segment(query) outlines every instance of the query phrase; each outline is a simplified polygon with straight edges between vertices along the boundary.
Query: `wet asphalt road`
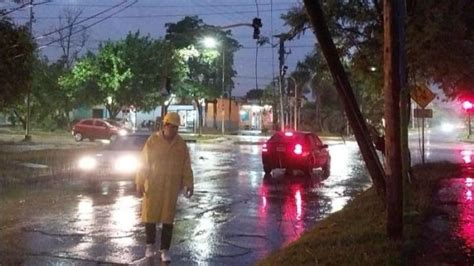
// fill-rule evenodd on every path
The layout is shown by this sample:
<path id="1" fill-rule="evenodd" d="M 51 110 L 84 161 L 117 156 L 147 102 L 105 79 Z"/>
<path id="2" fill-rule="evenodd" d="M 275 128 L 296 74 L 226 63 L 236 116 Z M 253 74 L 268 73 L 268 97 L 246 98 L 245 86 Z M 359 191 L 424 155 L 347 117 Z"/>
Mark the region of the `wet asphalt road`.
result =
<path id="1" fill-rule="evenodd" d="M 230 143 L 212 144 L 189 144 L 195 177 L 195 195 L 190 199 L 180 198 L 171 251 L 173 265 L 248 265 L 296 239 L 306 230 L 331 213 L 339 210 L 359 192 L 369 187 L 371 183 L 361 159 L 355 142 L 328 142 L 332 158 L 331 175 L 327 180 L 321 180 L 321 171 L 316 169 L 311 179 L 297 173 L 293 176 L 275 170 L 272 176 L 264 178 L 260 155 L 260 145 L 235 145 Z M 135 196 L 133 181 L 101 182 L 98 187 L 92 186 L 82 180 L 67 180 L 24 186 L 9 187 L 0 191 L 0 265 L 80 264 L 84 265 L 113 264 L 160 265 L 159 257 L 149 260 L 144 259 L 144 228 L 140 223 L 139 215 L 140 199 Z"/>

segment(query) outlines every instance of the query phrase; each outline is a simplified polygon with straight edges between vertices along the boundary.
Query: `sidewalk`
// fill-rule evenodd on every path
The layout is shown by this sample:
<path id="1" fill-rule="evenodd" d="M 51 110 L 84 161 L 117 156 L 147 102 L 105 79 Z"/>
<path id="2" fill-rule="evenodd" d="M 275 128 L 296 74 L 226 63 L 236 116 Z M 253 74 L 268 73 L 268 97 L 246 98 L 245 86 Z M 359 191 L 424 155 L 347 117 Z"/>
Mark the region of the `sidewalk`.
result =
<path id="1" fill-rule="evenodd" d="M 431 209 L 424 223 L 423 231 L 421 237 L 421 255 L 414 264 L 419 265 L 474 265 L 474 204 L 473 199 L 474 185 L 474 169 L 467 167 L 461 175 L 447 178 L 440 181 L 431 201 Z"/>

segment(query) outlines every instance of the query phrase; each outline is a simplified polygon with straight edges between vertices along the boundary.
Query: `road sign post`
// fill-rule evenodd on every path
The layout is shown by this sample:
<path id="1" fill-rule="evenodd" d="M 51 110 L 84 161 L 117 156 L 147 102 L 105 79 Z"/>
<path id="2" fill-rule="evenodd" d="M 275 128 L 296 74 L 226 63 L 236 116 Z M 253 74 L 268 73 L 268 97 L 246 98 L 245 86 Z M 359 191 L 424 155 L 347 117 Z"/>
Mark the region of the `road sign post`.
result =
<path id="1" fill-rule="evenodd" d="M 422 163 L 425 164 L 425 143 L 424 138 L 425 118 L 432 118 L 432 109 L 424 109 L 436 96 L 427 86 L 423 85 L 419 85 L 412 88 L 411 93 L 411 98 L 422 108 L 420 109 L 417 108 L 413 110 L 414 114 L 414 117 L 422 117 L 421 142 L 421 147 Z"/>

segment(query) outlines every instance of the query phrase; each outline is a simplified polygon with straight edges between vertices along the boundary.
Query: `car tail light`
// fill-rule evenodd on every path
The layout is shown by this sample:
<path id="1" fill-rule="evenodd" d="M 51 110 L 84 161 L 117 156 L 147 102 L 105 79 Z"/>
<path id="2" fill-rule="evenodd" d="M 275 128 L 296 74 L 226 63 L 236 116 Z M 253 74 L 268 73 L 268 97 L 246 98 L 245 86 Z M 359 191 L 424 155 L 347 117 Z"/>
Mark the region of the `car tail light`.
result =
<path id="1" fill-rule="evenodd" d="M 293 132 L 285 132 L 284 135 L 288 137 L 289 137 L 293 136 Z"/>
<path id="2" fill-rule="evenodd" d="M 268 147 L 266 143 L 264 143 L 262 147 L 262 152 L 268 152 Z"/>
<path id="3" fill-rule="evenodd" d="M 293 152 L 297 155 L 301 155 L 303 152 L 303 148 L 301 144 L 296 144 L 294 147 L 294 148 Z"/>

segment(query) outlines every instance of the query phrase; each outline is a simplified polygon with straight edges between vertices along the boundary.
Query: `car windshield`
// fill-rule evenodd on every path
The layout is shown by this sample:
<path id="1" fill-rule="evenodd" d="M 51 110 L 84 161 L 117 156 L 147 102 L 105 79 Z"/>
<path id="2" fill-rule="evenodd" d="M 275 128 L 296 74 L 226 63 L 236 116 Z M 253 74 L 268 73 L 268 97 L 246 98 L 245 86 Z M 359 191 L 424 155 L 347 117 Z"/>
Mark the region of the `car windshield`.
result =
<path id="1" fill-rule="evenodd" d="M 118 137 L 107 146 L 108 151 L 109 150 L 132 150 L 137 151 L 142 150 L 143 147 L 149 136 L 147 135 L 129 135 L 125 136 L 120 136 Z"/>

